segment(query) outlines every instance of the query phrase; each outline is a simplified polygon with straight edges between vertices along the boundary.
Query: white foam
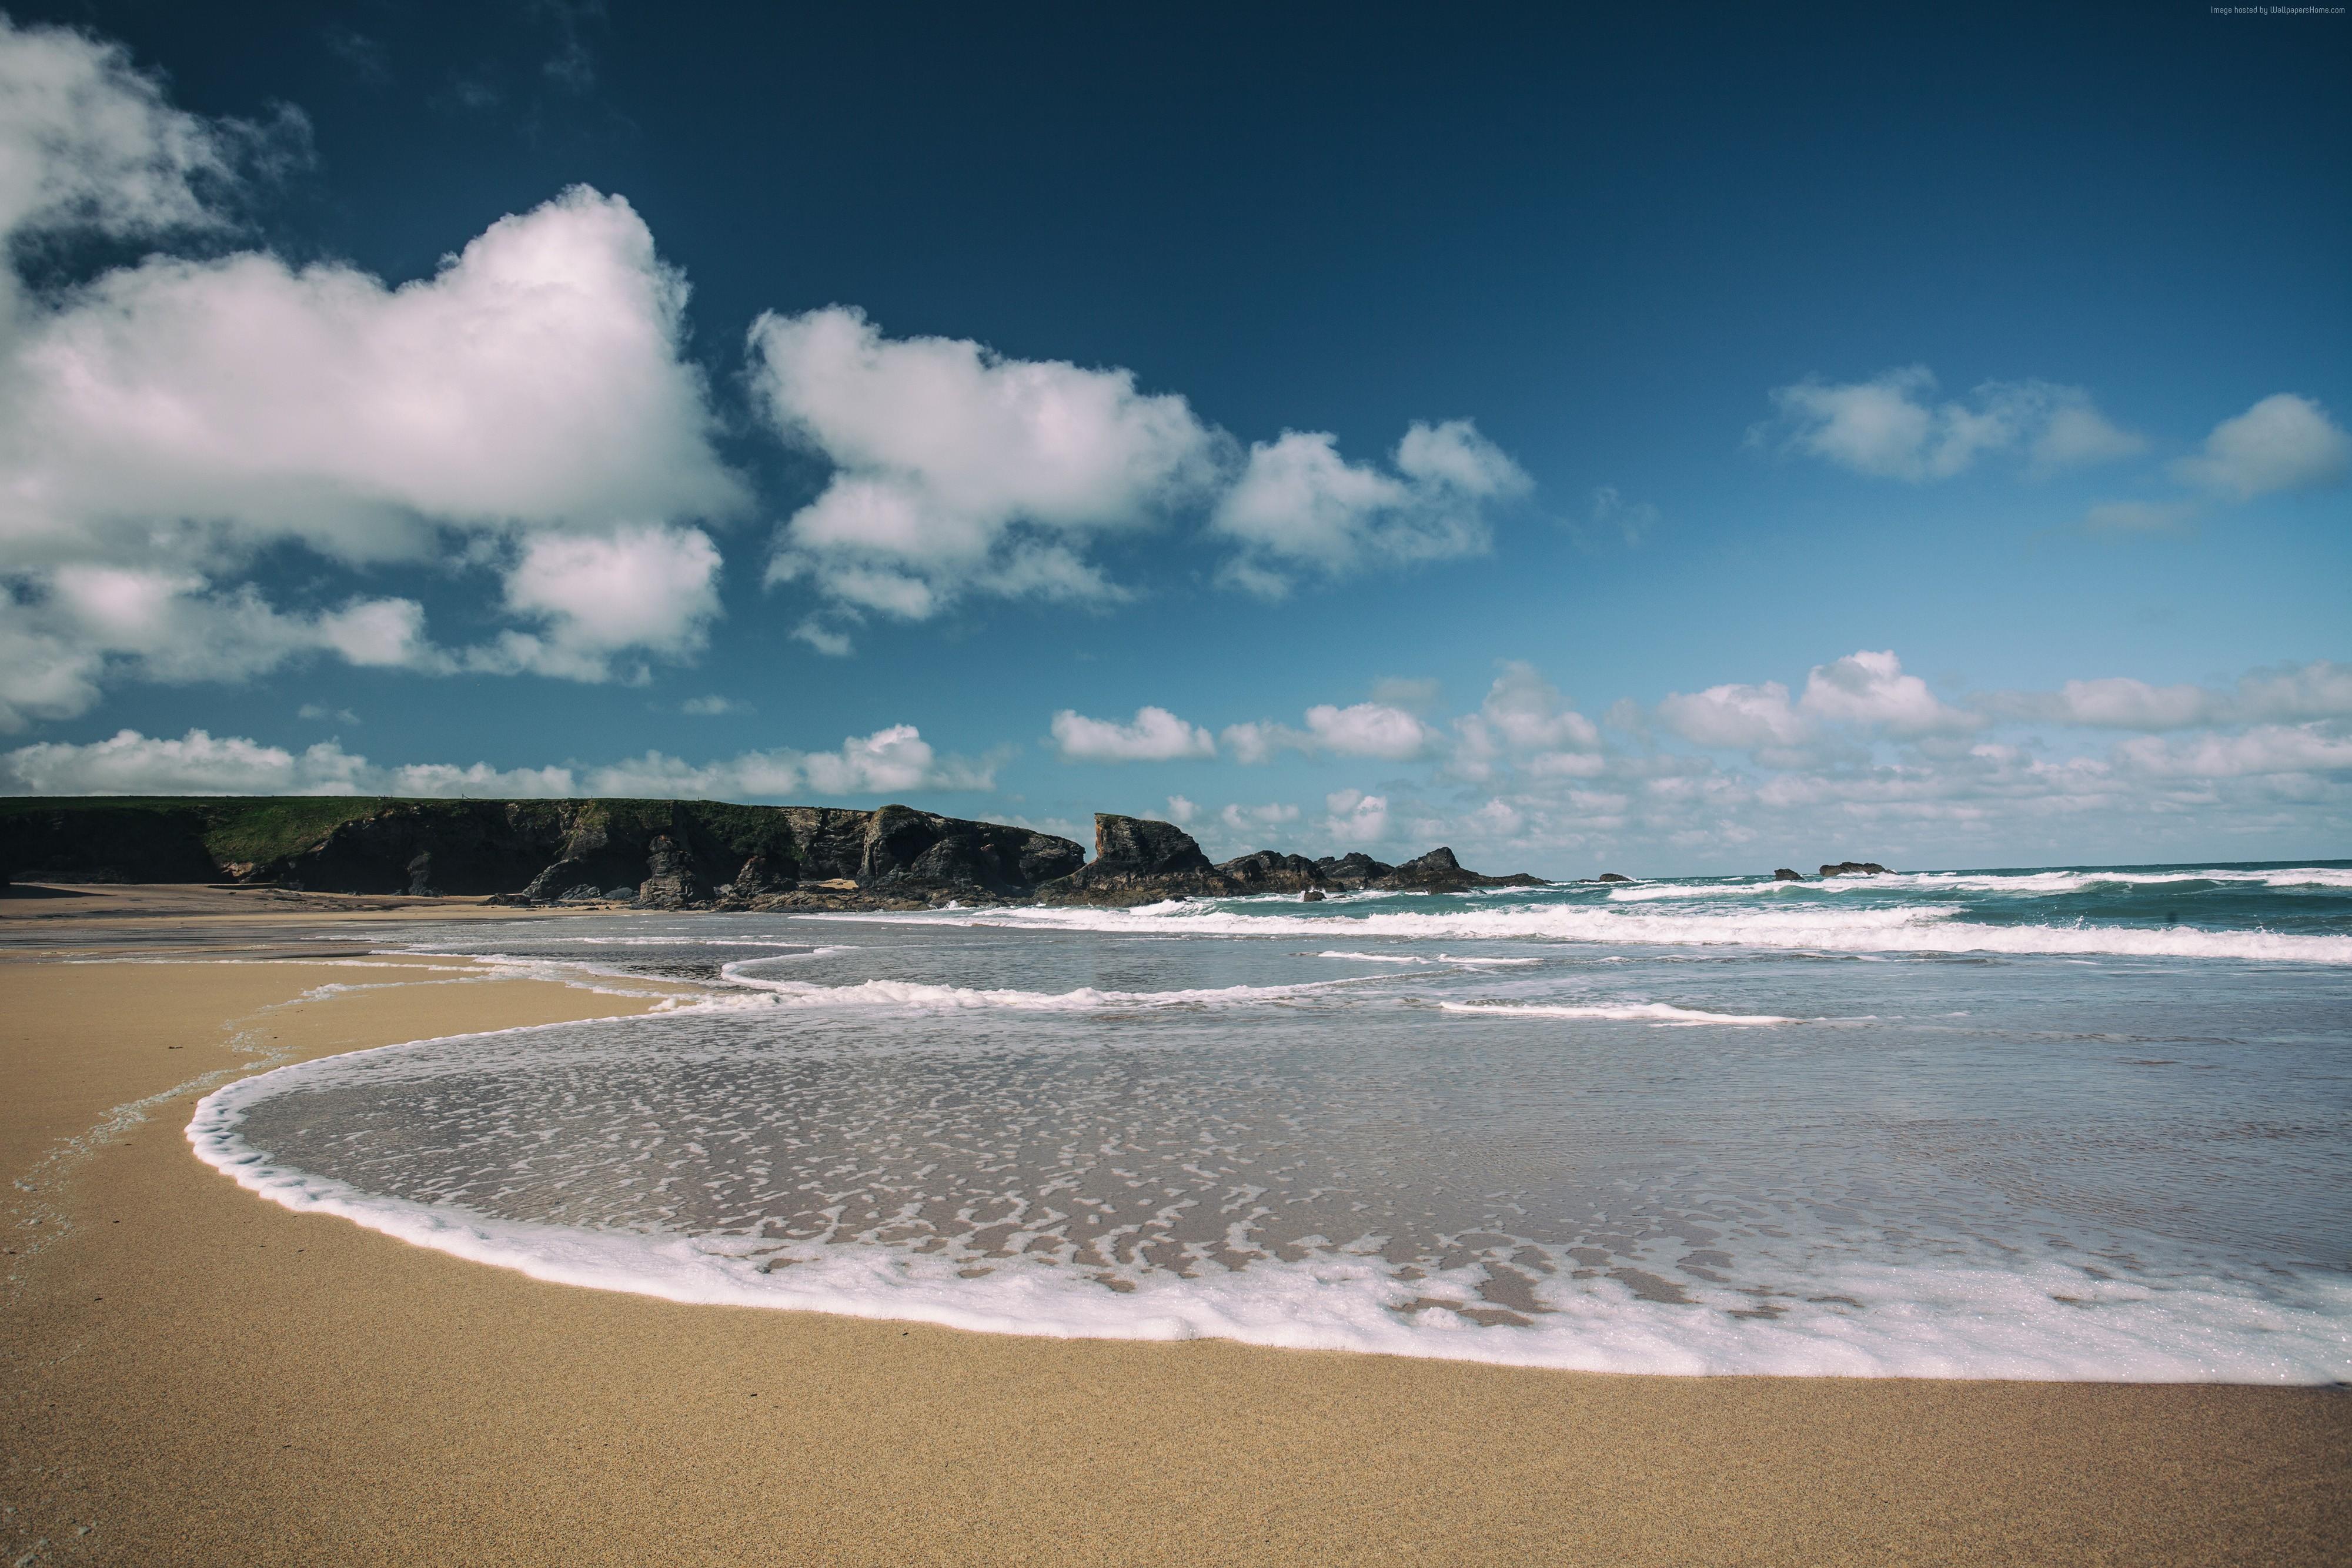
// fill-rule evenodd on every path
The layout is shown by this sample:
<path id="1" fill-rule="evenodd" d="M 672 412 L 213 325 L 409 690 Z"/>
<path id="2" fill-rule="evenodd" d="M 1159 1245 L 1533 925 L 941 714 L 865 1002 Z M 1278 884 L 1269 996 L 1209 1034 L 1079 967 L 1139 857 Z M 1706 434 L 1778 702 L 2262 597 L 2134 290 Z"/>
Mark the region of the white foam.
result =
<path id="1" fill-rule="evenodd" d="M 1654 1002 L 1632 1002 L 1597 1005 L 1520 1004 L 1492 1002 L 1442 1002 L 1442 1010 L 1523 1019 L 1582 1019 L 1647 1022 L 1664 1026 L 1727 1025 L 1758 1026 L 1794 1024 L 1804 1020 L 1783 1016 L 1723 1014 Z"/>
<path id="2" fill-rule="evenodd" d="M 780 1004 L 813 1008 L 895 1008 L 921 1010 L 966 1010 L 993 1009 L 1045 1012 L 1085 1012 L 1113 1009 L 1244 1005 L 1292 998 L 1342 982 L 1328 981 L 1277 986 L 1244 986 L 1146 992 L 1107 990 L 1088 987 L 1058 993 L 974 988 L 881 978 L 832 988 L 802 981 L 772 980 L 741 973 L 742 963 L 723 966 L 725 977 L 768 993 Z"/>
<path id="3" fill-rule="evenodd" d="M 1360 952 L 1333 950 L 1320 952 L 1314 956 L 1320 958 L 1410 965 L 1420 965 L 1427 962 L 1423 958 L 1412 956 L 1375 954 Z"/>
<path id="4" fill-rule="evenodd" d="M 873 1245 L 794 1244 L 598 1231 L 492 1219 L 465 1210 L 383 1197 L 273 1162 L 238 1134 L 247 1104 L 289 1086 L 282 1068 L 217 1090 L 200 1102 L 186 1132 L 196 1155 L 253 1191 L 294 1211 L 330 1213 L 414 1244 L 549 1281 L 691 1302 L 730 1304 L 929 1322 L 967 1330 L 1070 1338 L 1168 1340 L 1214 1337 L 1274 1347 L 1334 1349 L 1604 1372 L 2305 1384 L 2352 1381 L 2352 1286 L 2330 1278 L 2295 1281 L 2294 1299 L 2221 1278 L 2191 1277 L 2155 1284 L 2120 1281 L 2055 1262 L 2018 1266 L 1850 1264 L 1811 1271 L 1769 1299 L 1780 1317 L 1754 1318 L 1758 1296 L 1691 1283 L 1689 1305 L 1642 1299 L 1616 1280 L 1547 1278 L 1534 1288 L 1543 1309 L 1524 1325 L 1485 1326 L 1444 1307 L 1408 1313 L 1415 1299 L 1476 1308 L 1475 1270 L 1401 1281 L 1375 1256 L 1338 1250 L 1188 1275 L 1140 1270 L 1114 1291 L 1087 1271 L 1017 1256 L 992 1260 L 986 1276 L 964 1278 L 969 1260 Z"/>
<path id="5" fill-rule="evenodd" d="M 2053 955 L 2207 958 L 2352 965 L 2352 936 L 2293 935 L 2263 931 L 2043 925 L 1995 925 L 1953 919 L 1958 905 L 1775 908 L 1700 915 L 1626 910 L 1558 904 L 1441 914 L 1395 913 L 1319 916 L 1243 915 L 1196 903 L 1168 903 L 1129 909 L 1031 908 L 824 916 L 835 920 L 1225 936 L 1330 937 L 1343 933 L 1391 938 L 1541 941 L 1642 946 L 1727 946 L 1861 953 Z"/>

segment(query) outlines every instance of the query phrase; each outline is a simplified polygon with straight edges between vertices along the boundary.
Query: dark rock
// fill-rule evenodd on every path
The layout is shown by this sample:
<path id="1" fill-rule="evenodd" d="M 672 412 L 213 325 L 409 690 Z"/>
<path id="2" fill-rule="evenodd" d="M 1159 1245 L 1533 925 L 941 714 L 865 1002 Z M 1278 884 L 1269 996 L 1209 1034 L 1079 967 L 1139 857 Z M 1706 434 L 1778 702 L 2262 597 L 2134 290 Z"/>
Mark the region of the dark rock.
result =
<path id="1" fill-rule="evenodd" d="M 1595 880 L 1603 883 L 1628 883 L 1636 879 L 1612 872 L 1604 872 Z"/>
<path id="2" fill-rule="evenodd" d="M 1326 880 L 1315 862 L 1302 856 L 1268 850 L 1264 850 L 1221 863 L 1215 870 L 1255 893 L 1298 892 L 1321 887 Z"/>
<path id="3" fill-rule="evenodd" d="M 1303 903 L 1321 902 L 1326 900 L 1326 895 L 1320 888 L 1310 886 L 1303 891 L 1301 897 Z"/>
<path id="4" fill-rule="evenodd" d="M 409 879 L 408 894 L 415 896 L 438 896 L 438 890 L 431 885 L 432 854 L 430 850 L 422 851 L 408 862 L 405 867 Z"/>
<path id="5" fill-rule="evenodd" d="M 1784 867 L 1775 869 L 1771 877 L 1778 882 L 1801 882 L 1805 880 L 1801 874 L 1792 869 Z"/>
<path id="6" fill-rule="evenodd" d="M 1342 857 L 1324 857 L 1313 862 L 1317 871 L 1329 883 L 1360 886 L 1376 883 L 1391 874 L 1396 868 L 1385 862 L 1381 862 L 1360 852 L 1352 852 Z"/>
<path id="7" fill-rule="evenodd" d="M 1543 880 L 1524 873 L 1496 877 L 1471 872 L 1461 866 L 1450 848 L 1442 847 L 1395 867 L 1375 884 L 1385 890 L 1440 893 L 1486 887 L 1549 885 Z"/>
<path id="8" fill-rule="evenodd" d="M 1038 889 L 1039 899 L 1045 903 L 1125 905 L 1197 896 L 1230 896 L 1255 891 L 1211 864 L 1193 839 L 1173 824 L 1106 813 L 1097 814 L 1097 857 L 1073 873 Z"/>
<path id="9" fill-rule="evenodd" d="M 612 902 L 629 902 L 635 900 L 639 894 L 639 888 L 633 886 L 622 886 L 607 890 L 604 895 L 606 900 Z"/>
<path id="10" fill-rule="evenodd" d="M 655 836 L 647 849 L 646 874 L 638 886 L 634 902 L 637 907 L 681 910 L 707 902 L 708 890 L 697 870 L 692 856 L 667 833 Z"/>
<path id="11" fill-rule="evenodd" d="M 1833 864 L 1822 864 L 1819 870 L 1820 876 L 1824 878 L 1842 875 L 1871 875 L 1888 874 L 1888 868 L 1875 862 L 1859 862 L 1848 861 Z"/>
<path id="12" fill-rule="evenodd" d="M 583 883 L 570 888 L 552 902 L 562 904 L 591 904 L 603 902 L 604 895 L 593 883 Z"/>

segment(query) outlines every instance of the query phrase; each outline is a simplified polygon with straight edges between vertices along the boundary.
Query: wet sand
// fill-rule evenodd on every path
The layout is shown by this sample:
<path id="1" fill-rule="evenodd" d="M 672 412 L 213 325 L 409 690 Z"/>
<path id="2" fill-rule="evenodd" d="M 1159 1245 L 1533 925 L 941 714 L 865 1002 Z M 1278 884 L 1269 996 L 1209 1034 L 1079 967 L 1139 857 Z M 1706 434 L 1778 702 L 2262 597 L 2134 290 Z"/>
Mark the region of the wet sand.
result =
<path id="1" fill-rule="evenodd" d="M 744 1309 L 698 1307 L 539 1283 L 260 1201 L 192 1157 L 182 1132 L 196 1095 L 269 1055 L 289 1061 L 436 1034 L 637 1010 L 656 1004 L 532 980 L 467 980 L 444 962 L 360 970 L 315 960 L 365 946 L 369 924 L 419 911 L 180 905 L 138 890 L 110 890 L 121 903 L 100 919 L 23 921 L 20 899 L 0 904 L 0 1560 L 164 1563 L 2328 1563 L 2352 1555 L 2352 1396 L 2330 1390 L 1895 1381 L 1598 1376 L 1222 1344 L 1055 1342 Z M 304 998 L 325 983 L 379 987 Z"/>

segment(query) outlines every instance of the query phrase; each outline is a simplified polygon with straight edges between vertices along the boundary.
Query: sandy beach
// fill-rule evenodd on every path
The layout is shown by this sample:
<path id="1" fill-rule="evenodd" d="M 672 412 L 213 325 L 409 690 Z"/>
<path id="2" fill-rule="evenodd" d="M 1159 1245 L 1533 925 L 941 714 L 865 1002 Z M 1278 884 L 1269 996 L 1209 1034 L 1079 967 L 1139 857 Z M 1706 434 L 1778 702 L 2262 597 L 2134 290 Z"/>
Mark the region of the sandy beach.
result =
<path id="1" fill-rule="evenodd" d="M 0 898 L 0 1164 L 6 1171 L 0 1543 L 9 1563 L 1120 1563 L 1368 1562 L 2325 1563 L 2352 1552 L 2352 1399 L 2340 1391 L 2244 1387 L 1605 1376 L 1226 1344 L 1062 1342 L 655 1300 L 542 1284 L 263 1202 L 194 1159 L 182 1132 L 199 1094 L 256 1067 L 441 1034 L 644 1010 L 658 998 L 469 974 L 462 959 L 351 967 L 374 923 L 416 915 L 403 900 L 278 900 L 175 889 Z"/>

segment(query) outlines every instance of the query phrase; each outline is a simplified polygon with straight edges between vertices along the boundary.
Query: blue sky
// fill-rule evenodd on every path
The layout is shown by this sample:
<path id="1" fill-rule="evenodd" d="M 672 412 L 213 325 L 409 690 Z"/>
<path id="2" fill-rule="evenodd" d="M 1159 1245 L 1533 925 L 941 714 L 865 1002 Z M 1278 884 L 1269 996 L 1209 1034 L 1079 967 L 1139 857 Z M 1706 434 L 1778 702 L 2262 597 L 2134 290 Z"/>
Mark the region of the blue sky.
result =
<path id="1" fill-rule="evenodd" d="M 1474 864 L 1559 874 L 1766 869 L 1855 854 L 1921 866 L 2352 854 L 2352 202 L 2343 170 L 2352 17 L 2153 7 L 1679 9 L 1657 16 L 1233 9 L 1121 23 L 1082 12 L 822 15 L 371 3 L 341 7 L 15 6 L 0 40 L 0 214 L 11 248 L 0 332 L 0 786 L 18 791 L 664 792 L 927 808 L 1085 832 L 1096 809 L 1182 818 L 1213 850 L 1455 847 Z"/>

